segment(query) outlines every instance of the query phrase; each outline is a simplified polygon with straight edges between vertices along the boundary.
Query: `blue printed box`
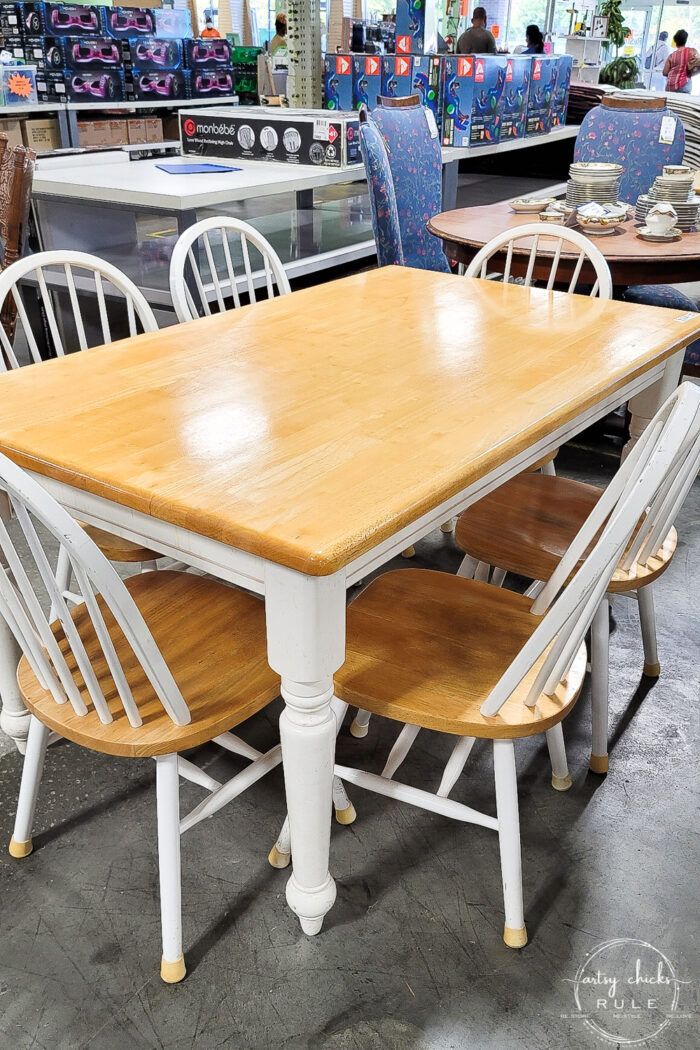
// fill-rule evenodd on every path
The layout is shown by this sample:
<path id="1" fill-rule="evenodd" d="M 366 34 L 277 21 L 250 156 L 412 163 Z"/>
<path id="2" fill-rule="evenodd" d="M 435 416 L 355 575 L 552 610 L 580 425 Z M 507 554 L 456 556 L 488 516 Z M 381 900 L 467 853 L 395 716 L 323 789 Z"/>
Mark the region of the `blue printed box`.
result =
<path id="1" fill-rule="evenodd" d="M 26 36 L 37 36 L 43 34 L 54 37 L 73 36 L 99 36 L 104 33 L 103 8 L 94 6 L 38 2 L 21 4 L 23 30 Z"/>
<path id="2" fill-rule="evenodd" d="M 424 0 L 396 0 L 396 55 L 422 55 L 437 51 L 437 4 Z"/>
<path id="3" fill-rule="evenodd" d="M 325 106 L 327 110 L 342 111 L 351 111 L 353 107 L 353 87 L 352 60 L 350 54 L 327 54 L 324 58 L 324 72 L 323 83 Z"/>
<path id="4" fill-rule="evenodd" d="M 381 57 L 377 55 L 358 54 L 352 56 L 353 94 L 354 107 L 358 109 L 364 104 L 371 110 L 377 105 L 377 99 L 382 93 Z"/>
<path id="5" fill-rule="evenodd" d="M 106 32 L 116 38 L 134 38 L 139 37 L 158 36 L 154 10 L 149 8 L 142 8 L 104 7 L 103 10 Z"/>
<path id="6" fill-rule="evenodd" d="M 490 55 L 475 55 L 471 56 L 449 56 L 445 57 L 442 141 L 444 145 L 473 146 L 496 144 L 499 140 L 500 126 L 500 111 L 499 106 L 506 78 L 506 57 Z"/>
<path id="7" fill-rule="evenodd" d="M 526 133 L 528 136 L 548 133 L 551 129 L 552 113 L 552 103 L 558 72 L 558 57 L 553 55 L 535 55 L 532 60 L 532 68 L 530 89 L 528 103 L 528 112 Z"/>
<path id="8" fill-rule="evenodd" d="M 414 91 L 418 93 L 422 104 L 432 110 L 437 126 L 441 127 L 443 102 L 443 60 L 440 56 L 430 55 L 423 55 L 413 57 L 413 83 Z"/>
<path id="9" fill-rule="evenodd" d="M 551 127 L 565 125 L 568 108 L 570 84 L 572 72 L 573 58 L 569 55 L 559 55 L 557 66 L 557 76 L 554 91 L 551 110 Z"/>
<path id="10" fill-rule="evenodd" d="M 130 68 L 136 68 L 143 71 L 183 68 L 184 64 L 182 45 L 179 40 L 150 37 L 144 37 L 122 42 L 125 49 L 125 65 Z"/>
<path id="11" fill-rule="evenodd" d="M 504 87 L 500 102 L 500 141 L 524 138 L 526 133 L 529 91 L 532 68 L 532 56 L 509 56 L 506 61 L 506 73 Z"/>
<path id="12" fill-rule="evenodd" d="M 413 85 L 413 58 L 409 55 L 390 55 L 382 57 L 382 89 L 381 94 L 386 97 L 394 98 L 411 96 L 414 92 Z"/>

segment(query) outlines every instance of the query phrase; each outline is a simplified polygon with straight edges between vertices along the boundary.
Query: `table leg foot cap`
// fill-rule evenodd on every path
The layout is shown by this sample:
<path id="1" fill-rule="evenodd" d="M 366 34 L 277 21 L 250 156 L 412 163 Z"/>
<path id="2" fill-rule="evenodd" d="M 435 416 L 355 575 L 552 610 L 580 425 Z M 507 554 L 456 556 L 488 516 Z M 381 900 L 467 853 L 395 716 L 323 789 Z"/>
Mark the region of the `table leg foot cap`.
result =
<path id="1" fill-rule="evenodd" d="M 162 958 L 160 976 L 165 983 L 172 984 L 178 983 L 183 980 L 186 974 L 186 969 L 183 955 L 177 961 L 170 962 Z"/>
<path id="2" fill-rule="evenodd" d="M 275 844 L 268 855 L 268 860 L 271 866 L 278 869 L 286 868 L 290 864 L 291 858 L 291 853 L 285 853 L 279 850 Z"/>
<path id="3" fill-rule="evenodd" d="M 652 663 L 644 662 L 643 673 L 644 677 L 653 678 L 658 678 L 660 675 L 660 666 L 659 662 Z"/>
<path id="4" fill-rule="evenodd" d="M 591 754 L 590 759 L 589 766 L 592 771 L 598 774 L 607 774 L 609 767 L 609 760 L 608 755 L 596 756 L 598 755 Z"/>
<path id="5" fill-rule="evenodd" d="M 504 926 L 504 931 L 503 938 L 506 945 L 512 948 L 523 948 L 527 943 L 527 933 L 525 925 L 519 929 L 514 929 Z"/>
<path id="6" fill-rule="evenodd" d="M 307 918 L 299 916 L 299 918 L 302 931 L 309 936 L 315 936 L 320 932 L 323 922 L 323 917 L 319 918 Z"/>
<path id="7" fill-rule="evenodd" d="M 336 821 L 342 825 L 350 825 L 356 820 L 357 814 L 354 806 L 351 802 L 349 806 L 342 810 L 336 809 L 335 812 Z"/>
<path id="8" fill-rule="evenodd" d="M 551 782 L 554 789 L 558 791 L 565 791 L 571 788 L 572 784 L 570 773 L 563 777 L 552 774 Z"/>
<path id="9" fill-rule="evenodd" d="M 24 842 L 18 842 L 12 836 L 9 846 L 9 852 L 11 856 L 17 859 L 21 859 L 31 854 L 33 850 L 33 843 L 31 839 Z"/>
<path id="10" fill-rule="evenodd" d="M 354 737 L 358 739 L 366 737 L 368 733 L 369 724 L 363 725 L 358 724 L 354 719 L 350 726 L 350 734 Z"/>

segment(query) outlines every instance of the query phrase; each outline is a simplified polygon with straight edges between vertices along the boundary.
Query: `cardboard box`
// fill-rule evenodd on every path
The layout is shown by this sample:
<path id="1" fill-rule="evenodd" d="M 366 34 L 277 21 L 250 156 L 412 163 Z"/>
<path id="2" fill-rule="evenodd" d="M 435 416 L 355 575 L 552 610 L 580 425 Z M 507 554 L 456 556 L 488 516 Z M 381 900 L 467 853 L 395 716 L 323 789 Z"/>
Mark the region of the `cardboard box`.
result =
<path id="1" fill-rule="evenodd" d="M 142 7 L 138 8 L 112 7 L 103 9 L 104 13 L 104 22 L 106 33 L 110 36 L 122 39 L 143 37 L 158 36 L 154 10 Z"/>
<path id="2" fill-rule="evenodd" d="M 435 55 L 413 56 L 413 89 L 420 97 L 422 104 L 432 110 L 436 124 L 440 128 L 442 120 L 443 78 L 443 62 L 442 57 Z"/>
<path id="3" fill-rule="evenodd" d="M 184 61 L 181 41 L 162 38 L 144 37 L 121 42 L 124 52 L 124 62 L 126 68 L 134 68 L 144 71 L 158 71 L 164 69 L 178 69 L 184 67 Z"/>
<path id="4" fill-rule="evenodd" d="M 190 96 L 194 98 L 209 98 L 213 97 L 230 98 L 235 93 L 234 88 L 235 73 L 232 67 L 218 69 L 190 70 L 187 73 L 189 80 Z"/>
<path id="5" fill-rule="evenodd" d="M 324 56 L 323 77 L 324 108 L 336 111 L 351 111 L 353 107 L 353 89 L 352 56 L 348 54 L 328 54 Z"/>
<path id="6" fill-rule="evenodd" d="M 129 144 L 142 144 L 146 142 L 146 128 L 145 119 L 131 118 L 126 121 L 128 129 L 128 140 Z"/>
<path id="7" fill-rule="evenodd" d="M 396 55 L 414 54 L 423 55 L 437 51 L 437 19 L 438 5 L 430 0 L 396 0 Z"/>
<path id="8" fill-rule="evenodd" d="M 500 141 L 506 141 L 525 137 L 526 131 L 529 93 L 532 64 L 532 56 L 508 56 L 506 63 L 506 79 L 500 102 Z"/>
<path id="9" fill-rule="evenodd" d="M 185 98 L 189 97 L 189 80 L 187 71 L 162 69 L 158 71 L 144 71 L 133 69 L 130 73 L 126 88 L 128 97 L 137 100 L 146 100 L 155 101 Z"/>
<path id="10" fill-rule="evenodd" d="M 146 142 L 152 143 L 164 141 L 163 126 L 163 120 L 158 117 L 147 117 L 144 121 L 146 128 Z"/>
<path id="11" fill-rule="evenodd" d="M 176 113 L 167 115 L 162 118 L 163 128 L 163 141 L 178 141 L 180 138 L 180 124 L 178 115 Z"/>
<path id="12" fill-rule="evenodd" d="M 557 75 L 551 109 L 551 127 L 566 125 L 573 60 L 571 55 L 559 55 L 557 66 Z"/>
<path id="13" fill-rule="evenodd" d="M 183 40 L 186 67 L 193 70 L 198 69 L 225 67 L 231 66 L 233 59 L 233 47 L 227 39 L 217 38 L 196 38 Z"/>
<path id="14" fill-rule="evenodd" d="M 9 52 L 13 58 L 21 61 L 26 61 L 25 54 L 25 48 L 24 37 L 17 35 L 7 35 L 3 37 L 3 49 Z"/>
<path id="15" fill-rule="evenodd" d="M 405 97 L 414 93 L 413 84 L 413 59 L 411 55 L 390 55 L 382 57 L 382 96 L 389 97 Z"/>
<path id="16" fill-rule="evenodd" d="M 362 163 L 359 148 L 359 121 L 356 113 L 332 113 L 316 110 L 291 110 L 269 108 L 261 112 L 260 107 L 229 107 L 180 111 L 181 149 L 183 156 L 214 157 L 229 159 L 241 158 L 264 161 L 279 161 L 292 164 L 345 168 Z"/>
<path id="17" fill-rule="evenodd" d="M 117 118 L 109 120 L 111 143 L 114 146 L 123 146 L 129 143 L 129 136 L 128 121 L 122 119 Z"/>
<path id="18" fill-rule="evenodd" d="M 25 145 L 38 153 L 45 152 L 61 148 L 61 142 L 58 119 L 53 118 L 45 119 L 28 119 L 23 122 L 23 136 Z"/>
<path id="19" fill-rule="evenodd" d="M 496 144 L 499 140 L 500 122 L 499 106 L 506 78 L 506 56 L 474 55 L 470 56 L 445 56 L 442 145 L 473 146 Z"/>
<path id="20" fill-rule="evenodd" d="M 53 103 L 66 100 L 66 91 L 65 76 L 62 71 L 58 71 L 38 70 L 36 79 L 37 93 L 39 102 L 49 102 Z"/>
<path id="21" fill-rule="evenodd" d="M 107 120 L 94 121 L 78 122 L 79 141 L 81 146 L 90 147 L 104 146 L 112 146 L 112 134 L 111 121 Z"/>
<path id="22" fill-rule="evenodd" d="M 4 135 L 7 139 L 10 147 L 20 146 L 24 144 L 22 133 L 22 129 L 21 122 L 17 119 L 10 119 L 2 118 L 0 121 L 0 134 Z"/>
<path id="23" fill-rule="evenodd" d="M 74 101 L 86 103 L 100 102 L 104 104 L 125 100 L 125 80 L 123 71 L 109 70 L 84 70 L 80 72 L 64 71 L 65 95 L 68 101 Z"/>
<path id="24" fill-rule="evenodd" d="M 377 104 L 377 99 L 381 94 L 381 57 L 377 55 L 358 54 L 352 56 L 353 96 L 353 107 L 359 109 L 364 103 L 371 111 Z"/>
<path id="25" fill-rule="evenodd" d="M 528 110 L 526 132 L 528 136 L 548 133 L 551 129 L 552 113 L 552 100 L 556 84 L 558 69 L 558 57 L 554 55 L 534 55 L 532 61 L 531 81 L 528 102 Z"/>
<path id="26" fill-rule="evenodd" d="M 16 3 L 0 3 L 0 29 L 3 35 L 16 36 L 21 36 L 22 29 L 21 10 L 20 4 Z"/>

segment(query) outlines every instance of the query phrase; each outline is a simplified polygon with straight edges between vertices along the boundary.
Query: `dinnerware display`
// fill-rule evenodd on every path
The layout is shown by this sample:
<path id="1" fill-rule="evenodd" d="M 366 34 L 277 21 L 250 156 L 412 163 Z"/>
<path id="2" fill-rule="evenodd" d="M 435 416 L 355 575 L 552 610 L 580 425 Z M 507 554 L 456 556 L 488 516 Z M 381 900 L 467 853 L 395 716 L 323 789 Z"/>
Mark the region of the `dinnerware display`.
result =
<path id="1" fill-rule="evenodd" d="M 621 202 L 610 204 L 603 204 L 596 202 L 590 202 L 577 209 L 576 218 L 579 225 L 583 232 L 594 235 L 602 235 L 611 233 L 627 219 L 628 213 L 627 205 Z"/>
<path id="2" fill-rule="evenodd" d="M 648 194 L 643 194 L 638 198 L 635 208 L 635 222 L 644 224 L 648 213 L 654 205 L 662 203 L 671 204 L 677 215 L 676 225 L 684 232 L 693 232 L 697 228 L 700 217 L 700 196 L 692 195 L 690 199 L 686 201 L 661 202 L 653 198 Z"/>
<path id="3" fill-rule="evenodd" d="M 566 196 L 566 200 L 568 204 L 575 206 L 593 201 L 600 203 L 615 204 L 619 199 L 620 179 L 623 173 L 623 167 L 619 164 L 600 162 L 575 162 L 570 165 Z"/>
<path id="4" fill-rule="evenodd" d="M 662 234 L 658 234 L 649 229 L 646 225 L 635 230 L 637 236 L 641 239 L 652 242 L 661 243 L 669 243 L 681 239 L 682 231 L 676 227 L 672 228 L 666 233 Z"/>
<path id="5" fill-rule="evenodd" d="M 667 202 L 660 202 L 651 207 L 646 216 L 646 227 L 656 234 L 661 235 L 668 233 L 671 229 L 675 227 L 678 216 L 673 206 Z"/>
<path id="6" fill-rule="evenodd" d="M 517 213 L 539 213 L 555 202 L 556 198 L 542 198 L 523 197 L 512 199 L 509 203 L 512 210 Z"/>

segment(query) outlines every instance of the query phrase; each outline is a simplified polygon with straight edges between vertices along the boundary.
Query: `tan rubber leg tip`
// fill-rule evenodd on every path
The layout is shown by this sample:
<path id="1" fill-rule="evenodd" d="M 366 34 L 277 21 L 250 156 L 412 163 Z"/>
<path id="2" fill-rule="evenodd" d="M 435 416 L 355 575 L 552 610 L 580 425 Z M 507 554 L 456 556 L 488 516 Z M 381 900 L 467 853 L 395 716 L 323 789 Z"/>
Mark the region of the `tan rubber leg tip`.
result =
<path id="1" fill-rule="evenodd" d="M 169 962 L 162 958 L 161 965 L 161 977 L 164 982 L 170 984 L 174 984 L 182 981 L 186 974 L 186 970 L 184 956 L 181 956 L 176 962 Z"/>
<path id="2" fill-rule="evenodd" d="M 336 809 L 335 812 L 336 821 L 342 825 L 350 825 L 356 820 L 357 814 L 354 806 L 351 802 L 347 808 L 340 810 Z"/>
<path id="3" fill-rule="evenodd" d="M 608 755 L 599 756 L 591 754 L 590 759 L 589 766 L 592 771 L 598 774 L 607 774 L 609 767 L 609 760 Z"/>
<path id="4" fill-rule="evenodd" d="M 455 527 L 453 519 L 449 521 L 444 523 L 439 527 L 443 533 L 449 534 L 453 532 Z"/>
<path id="5" fill-rule="evenodd" d="M 416 552 L 414 546 L 410 546 L 400 553 L 403 558 L 409 559 L 414 557 Z"/>
<path id="6" fill-rule="evenodd" d="M 564 777 L 562 777 L 552 774 L 551 782 L 554 789 L 558 791 L 565 791 L 571 788 L 572 784 L 570 774 L 568 774 Z"/>
<path id="7" fill-rule="evenodd" d="M 525 925 L 519 929 L 514 929 L 504 926 L 504 931 L 503 938 L 506 945 L 512 948 L 523 948 L 527 943 L 527 933 Z"/>
<path id="8" fill-rule="evenodd" d="M 268 856 L 268 860 L 271 866 L 278 869 L 284 869 L 290 864 L 291 858 L 291 853 L 282 853 L 274 844 Z"/>
<path id="9" fill-rule="evenodd" d="M 23 858 L 31 854 L 33 850 L 33 843 L 31 839 L 24 842 L 18 842 L 12 836 L 9 846 L 9 852 L 12 857 L 19 859 Z"/>
<path id="10" fill-rule="evenodd" d="M 644 662 L 643 675 L 649 678 L 658 678 L 660 675 L 660 662 L 652 663 Z"/>
<path id="11" fill-rule="evenodd" d="M 353 737 L 360 739 L 367 736 L 369 728 L 369 724 L 365 725 L 359 725 L 354 719 L 350 726 L 350 732 Z"/>

